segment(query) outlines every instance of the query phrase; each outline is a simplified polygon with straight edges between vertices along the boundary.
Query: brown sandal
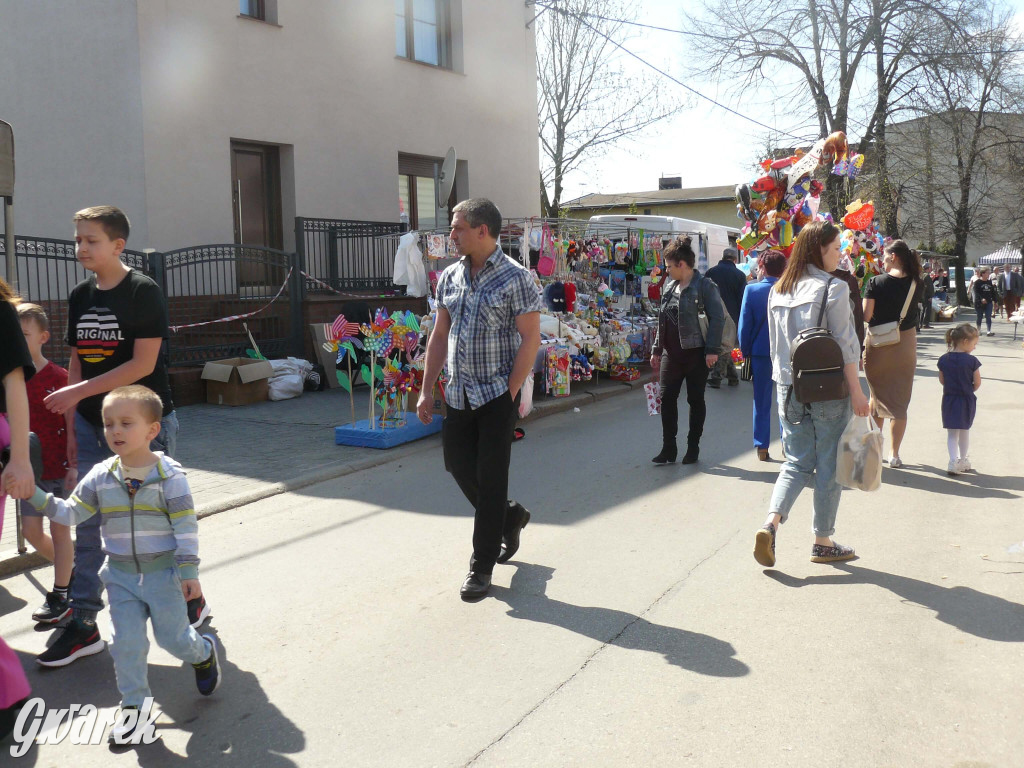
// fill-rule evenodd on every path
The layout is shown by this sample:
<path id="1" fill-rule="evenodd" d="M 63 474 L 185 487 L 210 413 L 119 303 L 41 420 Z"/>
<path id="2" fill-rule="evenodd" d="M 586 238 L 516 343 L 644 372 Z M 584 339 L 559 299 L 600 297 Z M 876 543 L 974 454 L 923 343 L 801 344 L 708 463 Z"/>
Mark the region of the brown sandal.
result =
<path id="1" fill-rule="evenodd" d="M 756 561 L 760 564 L 766 567 L 774 567 L 776 560 L 775 552 L 776 532 L 776 528 L 770 523 L 766 523 L 756 534 L 753 554 Z"/>

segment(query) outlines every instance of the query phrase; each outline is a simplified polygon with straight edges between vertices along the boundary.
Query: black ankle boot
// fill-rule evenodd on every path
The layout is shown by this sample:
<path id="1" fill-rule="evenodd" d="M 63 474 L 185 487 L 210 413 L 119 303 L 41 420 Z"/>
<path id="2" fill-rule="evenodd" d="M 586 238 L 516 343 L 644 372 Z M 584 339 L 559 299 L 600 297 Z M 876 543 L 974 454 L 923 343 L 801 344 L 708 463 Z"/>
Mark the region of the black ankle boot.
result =
<path id="1" fill-rule="evenodd" d="M 663 447 L 660 453 L 652 459 L 652 462 L 659 464 L 671 463 L 675 462 L 677 455 L 677 447 L 674 440 L 670 442 L 664 442 Z"/>
<path id="2" fill-rule="evenodd" d="M 688 442 L 687 450 L 682 460 L 681 464 L 693 464 L 698 461 L 699 451 L 699 443 L 695 442 Z"/>

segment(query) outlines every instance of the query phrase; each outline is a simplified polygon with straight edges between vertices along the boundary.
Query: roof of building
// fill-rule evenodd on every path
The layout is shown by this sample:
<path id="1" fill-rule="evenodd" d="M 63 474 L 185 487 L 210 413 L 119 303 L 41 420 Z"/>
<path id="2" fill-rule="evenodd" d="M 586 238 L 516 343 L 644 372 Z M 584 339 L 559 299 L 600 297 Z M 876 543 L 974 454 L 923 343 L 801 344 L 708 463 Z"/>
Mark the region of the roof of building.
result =
<path id="1" fill-rule="evenodd" d="M 564 208 L 577 209 L 604 208 L 626 206 L 660 205 L 676 203 L 712 202 L 733 200 L 735 196 L 735 185 L 727 185 L 684 189 L 672 189 L 613 194 L 588 194 L 562 204 Z"/>

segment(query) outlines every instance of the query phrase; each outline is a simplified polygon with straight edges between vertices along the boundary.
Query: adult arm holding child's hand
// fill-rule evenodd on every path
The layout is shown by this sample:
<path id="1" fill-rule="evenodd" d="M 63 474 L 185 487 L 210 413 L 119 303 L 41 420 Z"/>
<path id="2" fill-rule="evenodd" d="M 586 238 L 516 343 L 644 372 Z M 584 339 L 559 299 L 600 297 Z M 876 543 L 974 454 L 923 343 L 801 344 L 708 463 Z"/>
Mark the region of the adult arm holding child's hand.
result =
<path id="1" fill-rule="evenodd" d="M 0 475 L 0 496 L 8 494 L 17 499 L 29 499 L 35 491 L 35 479 L 29 456 L 28 440 L 29 424 L 29 413 L 24 369 L 19 366 L 8 372 L 3 378 L 7 413 L 10 429 L 10 459 Z"/>

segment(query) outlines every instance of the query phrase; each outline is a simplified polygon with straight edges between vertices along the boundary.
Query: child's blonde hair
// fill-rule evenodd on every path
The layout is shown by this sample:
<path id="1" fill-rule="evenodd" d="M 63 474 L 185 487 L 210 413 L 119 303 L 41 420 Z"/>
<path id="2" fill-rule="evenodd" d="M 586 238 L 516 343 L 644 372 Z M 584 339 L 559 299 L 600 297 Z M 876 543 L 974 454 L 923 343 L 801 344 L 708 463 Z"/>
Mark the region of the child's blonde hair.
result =
<path id="1" fill-rule="evenodd" d="M 0 276 L 0 300 L 8 302 L 16 306 L 20 303 L 20 299 L 18 296 L 8 283 Z"/>
<path id="2" fill-rule="evenodd" d="M 20 320 L 30 319 L 34 321 L 42 332 L 48 332 L 49 328 L 49 324 L 48 317 L 44 309 L 39 305 L 27 302 L 23 302 L 17 305 L 17 310 Z"/>
<path id="3" fill-rule="evenodd" d="M 947 348 L 951 351 L 955 350 L 962 342 L 976 338 L 980 335 L 978 330 L 972 323 L 963 323 L 946 331 L 945 338 Z"/>
<path id="4" fill-rule="evenodd" d="M 148 423 L 160 422 L 163 414 L 163 405 L 159 396 L 152 390 L 142 385 L 130 385 L 116 388 L 111 391 L 104 397 L 102 406 L 104 411 L 108 405 L 118 401 L 128 401 L 137 404 Z"/>

